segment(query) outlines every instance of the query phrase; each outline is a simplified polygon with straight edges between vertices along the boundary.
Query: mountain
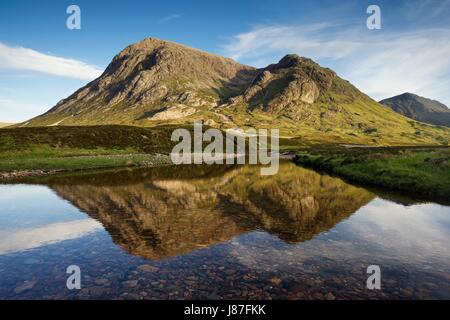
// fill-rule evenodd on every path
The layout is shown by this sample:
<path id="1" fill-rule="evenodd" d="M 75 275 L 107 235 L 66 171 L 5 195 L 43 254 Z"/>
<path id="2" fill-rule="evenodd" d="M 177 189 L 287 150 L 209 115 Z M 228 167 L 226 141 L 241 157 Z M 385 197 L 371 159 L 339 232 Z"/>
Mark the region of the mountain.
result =
<path id="1" fill-rule="evenodd" d="M 405 116 L 418 121 L 438 125 L 450 127 L 450 109 L 442 103 L 410 93 L 406 93 L 382 100 L 380 103 L 389 107 L 395 111 Z"/>
<path id="2" fill-rule="evenodd" d="M 256 69 L 242 65 L 230 59 L 218 56 L 171 42 L 149 38 L 128 47 L 115 56 L 110 64 L 101 76 L 59 103 L 45 114 L 31 121 L 30 124 L 42 124 L 46 125 L 108 123 L 143 124 L 150 119 L 170 120 L 191 114 L 198 108 L 209 108 L 217 106 L 220 102 L 231 95 L 239 93 L 242 89 L 256 74 Z"/>
<path id="3" fill-rule="evenodd" d="M 10 126 L 14 124 L 12 123 L 8 123 L 0 122 L 0 128 Z"/>
<path id="4" fill-rule="evenodd" d="M 450 130 L 435 127 L 410 120 L 371 99 L 330 69 L 322 67 L 310 59 L 294 55 L 287 55 L 277 63 L 260 69 L 240 64 L 230 59 L 167 41 L 149 38 L 126 48 L 115 57 L 102 75 L 60 102 L 46 113 L 20 125 L 26 126 L 88 125 L 99 124 L 122 124 L 140 126 L 153 126 L 191 123 L 195 120 L 203 120 L 206 124 L 223 129 L 236 128 L 278 128 L 282 137 L 298 138 L 299 143 L 412 144 L 436 144 L 450 141 Z"/>

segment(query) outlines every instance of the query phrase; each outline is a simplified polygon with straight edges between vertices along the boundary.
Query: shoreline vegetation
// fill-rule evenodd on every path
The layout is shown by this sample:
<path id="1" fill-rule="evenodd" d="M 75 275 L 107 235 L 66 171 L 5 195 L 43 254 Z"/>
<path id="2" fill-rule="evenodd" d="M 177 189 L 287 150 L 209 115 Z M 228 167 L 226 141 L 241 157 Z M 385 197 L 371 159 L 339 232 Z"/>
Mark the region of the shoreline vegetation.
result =
<path id="1" fill-rule="evenodd" d="M 296 150 L 296 155 L 294 162 L 299 165 L 323 171 L 329 174 L 338 176 L 346 180 L 367 186 L 381 188 L 398 192 L 414 197 L 422 197 L 426 199 L 450 201 L 450 147 L 427 147 L 374 147 L 362 146 L 358 147 L 328 146 L 320 147 L 304 148 Z"/>
<path id="2" fill-rule="evenodd" d="M 64 127 L 9 128 L 0 129 L 0 182 L 35 176 L 43 176 L 63 172 L 97 169 L 127 167 L 144 167 L 169 164 L 170 160 L 168 155 L 173 146 L 170 137 L 173 130 L 170 126 L 157 128 L 145 128 L 126 126 L 104 126 Z"/>
<path id="3" fill-rule="evenodd" d="M 48 176 L 59 173 L 77 172 L 104 169 L 127 168 L 133 167 L 138 168 L 167 165 L 171 164 L 170 156 L 162 154 L 103 154 L 101 155 L 82 155 L 63 157 L 24 158 L 19 161 L 3 161 L 0 157 L 0 183 L 4 181 L 9 182 L 13 180 L 19 180 L 23 178 Z M 9 168 L 11 163 L 20 164 L 24 169 L 5 171 L 5 168 Z"/>
<path id="4" fill-rule="evenodd" d="M 171 142 L 170 137 L 174 127 L 170 126 L 147 128 L 127 126 L 102 126 L 10 128 L 0 130 L 0 183 L 7 183 L 29 177 L 37 177 L 66 172 L 78 172 L 97 169 L 158 166 L 171 164 L 169 155 L 176 142 Z M 282 158 L 293 160 L 297 165 L 313 168 L 359 184 L 381 188 L 428 199 L 441 199 L 448 200 L 450 196 L 450 147 L 426 146 L 381 147 L 361 145 L 322 145 L 300 146 L 286 142 L 282 138 L 280 148 L 283 154 Z M 293 157 L 287 156 L 288 153 L 296 155 Z"/>

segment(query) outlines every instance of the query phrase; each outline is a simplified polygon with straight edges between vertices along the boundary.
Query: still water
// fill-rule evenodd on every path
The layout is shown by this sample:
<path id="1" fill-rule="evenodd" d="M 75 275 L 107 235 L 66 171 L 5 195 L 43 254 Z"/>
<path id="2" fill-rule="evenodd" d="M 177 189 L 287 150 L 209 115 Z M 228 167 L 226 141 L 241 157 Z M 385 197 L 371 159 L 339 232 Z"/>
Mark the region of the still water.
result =
<path id="1" fill-rule="evenodd" d="M 283 161 L 276 176 L 260 176 L 258 166 L 180 166 L 47 177 L 20 184 L 0 185 L 0 299 L 299 299 L 358 299 L 362 298 L 419 299 L 450 299 L 450 207 L 432 203 L 415 203 L 409 200 L 377 195 L 373 192 Z M 381 269 L 381 290 L 369 290 L 366 286 L 368 265 L 378 265 Z M 66 286 L 68 265 L 78 265 L 81 270 L 81 290 L 69 290 Z"/>

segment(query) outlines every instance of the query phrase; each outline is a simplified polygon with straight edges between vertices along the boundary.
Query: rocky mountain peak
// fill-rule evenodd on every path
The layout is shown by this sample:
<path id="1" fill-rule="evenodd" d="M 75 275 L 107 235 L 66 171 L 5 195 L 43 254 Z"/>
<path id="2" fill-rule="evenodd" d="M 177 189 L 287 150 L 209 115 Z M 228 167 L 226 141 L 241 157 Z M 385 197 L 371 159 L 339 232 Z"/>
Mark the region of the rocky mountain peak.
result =
<path id="1" fill-rule="evenodd" d="M 170 104 L 189 104 L 197 106 L 215 106 L 231 95 L 240 93 L 245 85 L 253 79 L 256 73 L 255 68 L 240 64 L 228 58 L 222 57 L 168 41 L 151 38 L 147 38 L 139 42 L 129 46 L 116 55 L 101 76 L 76 92 L 70 97 L 59 102 L 50 112 L 66 112 L 70 116 L 75 116 L 93 109 L 109 110 L 119 107 L 157 109 Z"/>
<path id="2" fill-rule="evenodd" d="M 140 126 L 153 126 L 171 124 L 179 125 L 201 120 L 211 126 L 224 129 L 240 127 L 266 128 L 276 126 L 287 136 L 297 136 L 305 133 L 311 141 L 326 140 L 335 143 L 338 138 L 346 142 L 351 141 L 361 144 L 377 143 L 385 139 L 398 143 L 443 143 L 448 135 L 447 131 L 418 125 L 376 102 L 331 70 L 321 66 L 312 60 L 295 54 L 288 54 L 276 63 L 259 69 L 244 65 L 230 59 L 172 42 L 153 38 L 148 38 L 127 47 L 117 54 L 101 76 L 60 102 L 46 113 L 18 126 L 42 126 L 120 124 Z M 433 102 L 433 117 L 442 121 L 449 112 Z M 414 100 L 422 105 L 431 105 L 419 97 Z M 408 107 L 416 104 L 401 102 Z"/>
<path id="3" fill-rule="evenodd" d="M 311 114 L 310 105 L 315 103 L 328 92 L 336 75 L 333 71 L 322 67 L 310 59 L 294 54 L 285 55 L 278 63 L 259 69 L 244 65 L 230 59 L 172 42 L 153 38 L 147 38 L 127 47 L 117 54 L 101 76 L 59 103 L 44 116 L 59 113 L 58 122 L 75 117 L 108 119 L 112 113 L 116 119 L 118 114 L 133 113 L 133 121 L 146 120 L 171 120 L 194 115 L 202 109 L 210 110 L 224 104 L 246 104 L 250 110 L 260 109 L 273 115 L 283 115 L 297 120 L 307 117 Z"/>
<path id="4" fill-rule="evenodd" d="M 269 65 L 266 69 L 276 70 L 277 69 L 289 68 L 294 67 L 300 65 L 305 58 L 303 58 L 296 54 L 288 54 L 283 57 L 279 62 L 275 64 Z"/>
<path id="5" fill-rule="evenodd" d="M 269 65 L 268 67 L 261 69 L 250 86 L 243 94 L 242 100 L 250 104 L 251 108 L 258 108 L 273 114 L 281 114 L 296 119 L 303 117 L 310 112 L 308 110 L 308 105 L 315 103 L 319 98 L 321 94 L 330 89 L 333 79 L 337 75 L 332 71 L 322 67 L 310 59 L 294 54 L 288 54 L 281 59 L 278 63 Z"/>

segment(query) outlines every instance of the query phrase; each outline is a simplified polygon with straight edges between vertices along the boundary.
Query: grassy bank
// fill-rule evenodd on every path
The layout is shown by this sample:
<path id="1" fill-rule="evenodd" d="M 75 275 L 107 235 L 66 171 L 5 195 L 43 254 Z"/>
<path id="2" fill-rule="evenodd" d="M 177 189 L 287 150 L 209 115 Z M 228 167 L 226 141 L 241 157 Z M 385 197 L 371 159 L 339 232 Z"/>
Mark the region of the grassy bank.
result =
<path id="1" fill-rule="evenodd" d="M 169 139 L 174 128 L 169 126 L 163 127 L 147 128 L 127 126 L 106 125 L 104 126 L 92 126 L 74 127 L 66 126 L 44 127 L 20 128 L 4 128 L 0 130 L 0 153 L 15 151 L 20 152 L 25 152 L 42 148 L 46 149 L 51 148 L 57 152 L 66 148 L 72 149 L 93 150 L 97 149 L 120 150 L 127 149 L 142 153 L 162 153 L 169 152 L 173 144 Z"/>
<path id="2" fill-rule="evenodd" d="M 148 128 L 142 128 L 126 126 L 93 126 L 89 127 L 52 127 L 0 129 L 0 172 L 3 178 L 11 176 L 10 172 L 24 174 L 28 171 L 32 174 L 42 174 L 48 172 L 126 166 L 137 166 L 167 163 L 168 157 L 162 155 L 168 155 L 173 145 L 170 139 L 173 128 L 168 127 Z"/>
<path id="3" fill-rule="evenodd" d="M 126 126 L 94 126 L 74 127 L 62 126 L 58 127 L 17 128 L 0 129 L 0 180 L 45 175 L 52 172 L 131 166 L 148 166 L 168 163 L 170 160 L 168 156 L 175 143 L 170 140 L 174 127 L 169 126 L 149 128 Z M 300 147 L 296 143 L 287 144 L 282 140 L 281 150 L 297 150 L 296 163 L 327 171 L 353 181 L 435 199 L 450 199 L 450 147 L 366 147 L 348 148 L 331 145 L 316 147 Z"/>
<path id="4" fill-rule="evenodd" d="M 323 170 L 341 176 L 349 180 L 365 184 L 403 192 L 413 196 L 422 196 L 427 198 L 449 200 L 450 196 L 450 148 L 419 147 L 415 148 L 405 147 L 365 148 L 367 147 L 348 148 L 331 146 L 333 147 L 314 147 L 301 149 L 297 151 L 295 163 Z"/>
<path id="5" fill-rule="evenodd" d="M 40 174 L 53 171 L 86 170 L 91 169 L 117 167 L 132 166 L 149 166 L 153 165 L 166 164 L 170 161 L 169 156 L 157 154 L 125 154 L 109 152 L 105 154 L 86 155 L 60 156 L 56 155 L 52 157 L 38 157 L 32 153 L 25 155 L 22 154 L 14 158 L 6 158 L 0 157 L 0 174 L 3 173 L 22 171 L 43 171 L 41 172 L 34 172 L 34 174 Z M 87 150 L 77 150 L 81 154 Z M 72 152 L 75 150 L 69 150 Z"/>

